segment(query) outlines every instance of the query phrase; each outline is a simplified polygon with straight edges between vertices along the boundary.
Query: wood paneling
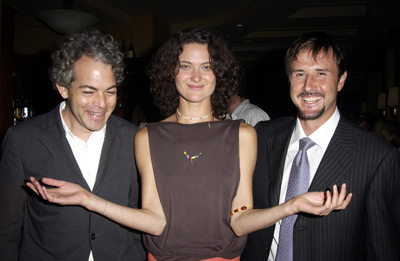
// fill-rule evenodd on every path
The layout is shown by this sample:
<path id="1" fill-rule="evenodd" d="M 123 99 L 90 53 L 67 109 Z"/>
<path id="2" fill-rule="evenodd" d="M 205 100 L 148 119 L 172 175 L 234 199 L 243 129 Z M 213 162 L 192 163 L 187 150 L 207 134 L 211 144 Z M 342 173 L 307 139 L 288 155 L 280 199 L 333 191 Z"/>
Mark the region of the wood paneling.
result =
<path id="1" fill-rule="evenodd" d="M 1 39 L 0 72 L 0 141 L 9 127 L 12 126 L 12 117 L 13 81 L 13 73 L 14 31 L 14 10 L 7 7 L 3 7 L 1 11 Z"/>

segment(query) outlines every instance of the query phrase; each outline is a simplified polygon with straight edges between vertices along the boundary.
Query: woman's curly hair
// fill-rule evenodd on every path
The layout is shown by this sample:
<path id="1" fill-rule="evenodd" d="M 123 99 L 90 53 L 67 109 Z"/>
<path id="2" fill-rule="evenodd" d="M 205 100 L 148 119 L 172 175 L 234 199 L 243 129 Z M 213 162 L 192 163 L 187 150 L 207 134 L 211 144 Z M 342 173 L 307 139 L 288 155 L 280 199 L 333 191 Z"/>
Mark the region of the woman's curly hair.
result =
<path id="1" fill-rule="evenodd" d="M 153 96 L 155 105 L 159 108 L 161 113 L 165 116 L 169 116 L 176 112 L 179 104 L 179 95 L 176 89 L 175 82 L 175 78 L 179 70 L 179 57 L 183 50 L 183 45 L 192 43 L 207 44 L 209 53 L 211 66 L 216 79 L 216 87 L 214 92 L 211 97 L 211 101 L 214 117 L 222 119 L 227 112 L 228 104 L 230 99 L 235 92 L 236 94 L 239 84 L 239 63 L 235 58 L 232 52 L 225 41 L 211 33 L 201 29 L 184 29 L 173 36 L 158 49 L 147 68 L 147 72 L 150 80 L 150 90 Z"/>
<path id="2" fill-rule="evenodd" d="M 88 30 L 80 31 L 69 34 L 57 50 L 52 53 L 52 63 L 49 71 L 49 75 L 54 87 L 57 84 L 64 87 L 69 88 L 75 79 L 74 68 L 76 62 L 84 55 L 85 55 L 95 60 L 111 66 L 118 87 L 121 84 L 124 78 L 123 72 L 124 68 L 124 63 L 122 54 L 118 48 L 118 44 L 111 35 L 103 33 L 95 29 L 90 29 Z"/>

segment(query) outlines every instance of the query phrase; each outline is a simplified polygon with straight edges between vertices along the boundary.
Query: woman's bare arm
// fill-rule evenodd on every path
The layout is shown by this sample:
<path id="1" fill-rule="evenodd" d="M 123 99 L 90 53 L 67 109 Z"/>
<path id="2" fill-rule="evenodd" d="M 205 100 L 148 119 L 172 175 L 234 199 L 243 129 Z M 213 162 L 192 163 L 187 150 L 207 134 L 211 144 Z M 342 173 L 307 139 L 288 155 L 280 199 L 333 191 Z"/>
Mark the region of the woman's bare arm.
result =
<path id="1" fill-rule="evenodd" d="M 151 234 L 156 235 L 160 235 L 163 231 L 166 224 L 166 220 L 161 205 L 154 177 L 151 161 L 149 145 L 148 139 L 147 128 L 144 128 L 137 133 L 135 137 L 135 152 L 138 169 L 141 175 L 142 187 L 142 209 L 136 209 L 119 205 L 103 199 L 84 189 L 78 185 L 73 183 L 47 178 L 43 178 L 42 181 L 45 184 L 56 188 L 47 188 L 43 186 L 35 179 L 31 177 L 31 183 L 27 182 L 27 186 L 29 187 L 44 199 L 50 202 L 65 205 L 79 205 L 84 207 L 91 211 L 95 212 L 125 226 Z"/>
<path id="2" fill-rule="evenodd" d="M 232 210 L 239 209 L 243 206 L 249 207 L 249 209 L 241 210 L 231 216 L 231 226 L 237 236 L 241 236 L 267 227 L 286 217 L 299 212 L 305 212 L 317 215 L 326 215 L 335 210 L 345 209 L 351 200 L 351 193 L 346 198 L 346 187 L 343 183 L 340 194 L 336 186 L 333 187 L 333 193 L 327 192 L 311 192 L 303 194 L 278 206 L 266 209 L 253 209 L 252 184 L 253 173 L 256 161 L 257 153 L 257 140 L 255 130 L 250 126 L 246 124 L 242 124 L 240 128 L 239 137 L 239 148 L 240 168 L 241 174 L 240 181 L 236 197 L 232 203 Z"/>

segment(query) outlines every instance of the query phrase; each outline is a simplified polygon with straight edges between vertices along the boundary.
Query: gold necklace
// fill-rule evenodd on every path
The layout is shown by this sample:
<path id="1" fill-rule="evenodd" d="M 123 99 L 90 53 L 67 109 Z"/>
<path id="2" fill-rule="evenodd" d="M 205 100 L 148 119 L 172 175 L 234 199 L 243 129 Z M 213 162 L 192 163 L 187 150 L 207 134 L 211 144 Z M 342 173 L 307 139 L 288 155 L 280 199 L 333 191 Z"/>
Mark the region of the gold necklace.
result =
<path id="1" fill-rule="evenodd" d="M 213 111 L 212 111 L 208 114 L 204 116 L 198 117 L 189 117 L 185 116 L 180 113 L 178 107 L 176 111 L 177 112 L 177 116 L 178 115 L 182 118 L 189 120 L 200 120 L 205 119 L 209 117 L 213 114 Z"/>
<path id="2" fill-rule="evenodd" d="M 211 128 L 211 123 L 213 119 L 213 116 L 210 122 L 208 122 L 208 127 L 203 139 L 201 150 L 197 155 L 191 156 L 188 154 L 184 148 L 182 141 L 181 133 L 179 124 L 178 119 L 178 114 L 176 114 L 176 118 L 178 129 L 180 145 L 183 151 L 183 153 L 186 159 L 190 160 L 192 165 L 193 165 L 193 161 L 194 159 L 198 159 L 202 154 L 202 151 L 204 151 L 204 147 L 206 142 L 206 140 Z"/>

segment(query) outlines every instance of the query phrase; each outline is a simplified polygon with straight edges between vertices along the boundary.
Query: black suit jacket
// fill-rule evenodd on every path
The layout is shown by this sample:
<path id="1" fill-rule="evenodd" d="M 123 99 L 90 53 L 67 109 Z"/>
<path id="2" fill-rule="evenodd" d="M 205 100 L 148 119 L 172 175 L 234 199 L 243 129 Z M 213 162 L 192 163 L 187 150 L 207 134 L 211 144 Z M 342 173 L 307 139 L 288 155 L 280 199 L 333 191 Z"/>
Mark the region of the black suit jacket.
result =
<path id="1" fill-rule="evenodd" d="M 400 156 L 398 151 L 389 144 L 370 133 L 359 128 L 341 117 L 337 127 L 310 186 L 309 191 L 324 191 L 335 183 L 339 186 L 343 183 L 347 183 L 347 191 L 353 193 L 353 198 L 346 210 L 333 212 L 327 216 L 321 217 L 300 213 L 294 226 L 293 246 L 294 250 L 293 256 L 294 260 L 341 260 L 400 260 Z M 254 208 L 267 208 L 278 204 L 285 159 L 290 139 L 296 120 L 292 118 L 284 118 L 265 122 L 260 122 L 256 127 L 258 135 L 258 155 L 253 182 Z M 247 244 L 241 260 L 267 260 L 269 253 L 275 226 L 260 230 L 249 235 Z"/>
<path id="2" fill-rule="evenodd" d="M 24 182 L 32 175 L 38 179 L 45 177 L 50 177 L 76 183 L 89 190 L 87 183 L 82 175 L 65 135 L 58 106 L 49 113 L 30 119 L 9 129 L 3 144 L 3 153 L 0 164 L 0 208 L 2 213 L 0 220 L 0 260 L 78 260 L 87 261 L 91 250 L 96 261 L 107 260 L 145 260 L 145 255 L 139 234 L 109 220 L 102 216 L 77 206 L 62 206 L 50 203 L 42 200 L 24 186 Z M 93 193 L 112 202 L 131 207 L 138 207 L 138 180 L 134 157 L 133 140 L 137 127 L 130 123 L 112 115 L 107 122 L 106 133 Z"/>

